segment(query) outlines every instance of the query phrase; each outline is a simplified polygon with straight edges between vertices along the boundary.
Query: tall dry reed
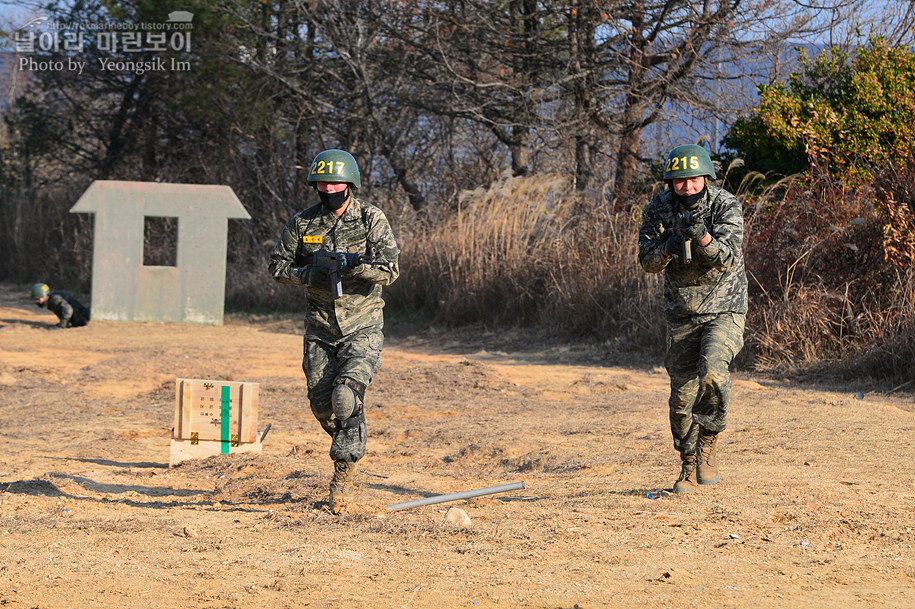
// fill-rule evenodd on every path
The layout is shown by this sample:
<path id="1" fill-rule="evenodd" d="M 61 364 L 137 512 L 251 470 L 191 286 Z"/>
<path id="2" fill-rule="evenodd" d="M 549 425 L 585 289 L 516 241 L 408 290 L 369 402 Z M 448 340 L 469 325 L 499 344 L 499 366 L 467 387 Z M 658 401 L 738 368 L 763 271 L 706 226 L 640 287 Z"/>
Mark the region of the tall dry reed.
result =
<path id="1" fill-rule="evenodd" d="M 421 225 L 403 245 L 401 278 L 391 291 L 396 305 L 433 310 L 440 321 L 455 325 L 477 323 L 492 326 L 535 326 L 569 336 L 594 336 L 656 345 L 664 338 L 658 279 L 644 274 L 636 260 L 638 224 L 627 213 L 611 213 L 606 206 L 580 198 L 564 176 L 545 175 L 529 177 L 504 177 L 489 188 L 465 192 L 455 212 L 444 221 Z"/>

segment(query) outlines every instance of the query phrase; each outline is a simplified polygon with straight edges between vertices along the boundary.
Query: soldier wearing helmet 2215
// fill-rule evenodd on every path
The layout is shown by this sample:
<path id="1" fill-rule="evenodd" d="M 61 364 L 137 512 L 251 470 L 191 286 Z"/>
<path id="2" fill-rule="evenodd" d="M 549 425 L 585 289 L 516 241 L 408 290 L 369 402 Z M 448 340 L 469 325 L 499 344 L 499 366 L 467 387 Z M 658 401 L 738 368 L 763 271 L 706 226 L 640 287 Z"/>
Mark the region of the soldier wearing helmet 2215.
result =
<path id="1" fill-rule="evenodd" d="M 670 379 L 669 415 L 674 447 L 681 455 L 681 472 L 673 487 L 676 493 L 692 492 L 700 485 L 715 484 L 719 479 L 717 452 L 718 433 L 725 429 L 731 386 L 729 365 L 742 347 L 748 296 L 742 248 L 743 220 L 741 203 L 731 194 L 709 183 L 716 175 L 709 154 L 698 145 L 683 145 L 673 149 L 666 160 L 664 176 L 668 189 L 652 199 L 643 212 L 639 238 L 638 259 L 644 270 L 650 273 L 664 272 L 665 313 L 668 327 L 668 346 L 665 363 Z"/>
<path id="2" fill-rule="evenodd" d="M 364 413 L 364 393 L 380 366 L 383 341 L 382 286 L 391 284 L 398 276 L 398 248 L 388 220 L 380 209 L 354 196 L 354 189 L 362 187 L 357 161 L 347 152 L 335 149 L 322 152 L 313 161 L 306 179 L 317 191 L 320 202 L 295 215 L 286 225 L 271 255 L 269 270 L 277 282 L 305 287 L 306 303 L 303 369 L 307 380 L 309 404 L 314 415 L 331 438 L 330 456 L 334 462 L 334 471 L 330 486 L 330 507 L 335 514 L 345 508 L 352 493 L 356 464 L 366 453 L 367 430 Z M 387 262 L 385 266 L 344 265 L 331 269 L 315 264 L 318 250 L 366 255 Z M 335 299 L 330 277 L 337 272 L 341 294 Z"/>

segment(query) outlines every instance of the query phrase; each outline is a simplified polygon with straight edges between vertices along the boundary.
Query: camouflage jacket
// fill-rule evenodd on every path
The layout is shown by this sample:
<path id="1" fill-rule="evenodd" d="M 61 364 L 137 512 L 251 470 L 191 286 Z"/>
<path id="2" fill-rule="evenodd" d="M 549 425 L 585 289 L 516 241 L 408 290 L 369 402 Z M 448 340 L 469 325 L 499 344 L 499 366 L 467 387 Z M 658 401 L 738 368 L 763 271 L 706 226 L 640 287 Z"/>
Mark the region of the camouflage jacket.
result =
<path id="1" fill-rule="evenodd" d="M 693 315 L 711 315 L 724 312 L 746 313 L 748 304 L 747 283 L 742 249 L 743 235 L 742 206 L 734 195 L 717 187 L 709 185 L 707 194 L 700 203 L 700 209 L 705 212 L 704 219 L 712 240 L 705 248 L 692 241 L 692 262 L 686 265 L 678 256 L 666 261 L 661 248 L 675 229 L 676 221 L 684 212 L 675 200 L 671 191 L 666 190 L 653 198 L 643 211 L 639 239 L 638 260 L 644 270 L 650 273 L 665 272 L 664 281 L 665 308 L 668 320 Z"/>
<path id="2" fill-rule="evenodd" d="M 85 325 L 89 320 L 89 313 L 87 308 L 77 301 L 74 297 L 67 293 L 58 291 L 51 293 L 46 303 L 47 308 L 59 318 L 59 327 L 66 328 L 72 325 Z"/>
<path id="3" fill-rule="evenodd" d="M 398 257 L 399 251 L 389 223 L 382 211 L 377 207 L 352 197 L 344 213 L 338 218 L 319 203 L 295 215 L 286 225 L 271 255 L 269 271 L 277 282 L 305 287 L 306 300 L 305 331 L 317 331 L 332 338 L 341 338 L 362 329 L 383 326 L 382 286 L 391 284 L 399 275 Z M 321 243 L 307 242 L 309 237 L 323 237 L 323 247 L 332 251 L 365 254 L 374 253 L 377 257 L 390 262 L 390 266 L 366 267 L 354 276 L 341 275 L 343 296 L 336 299 L 332 297 L 329 284 L 308 286 L 308 277 L 315 251 L 322 247 Z"/>

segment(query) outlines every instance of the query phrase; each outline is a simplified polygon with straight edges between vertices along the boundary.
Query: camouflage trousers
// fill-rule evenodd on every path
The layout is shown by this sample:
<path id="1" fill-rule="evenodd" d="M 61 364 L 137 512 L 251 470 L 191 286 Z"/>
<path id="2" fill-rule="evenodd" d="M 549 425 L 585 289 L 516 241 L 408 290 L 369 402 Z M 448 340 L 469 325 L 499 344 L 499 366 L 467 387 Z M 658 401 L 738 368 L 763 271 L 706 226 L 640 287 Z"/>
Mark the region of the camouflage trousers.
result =
<path id="1" fill-rule="evenodd" d="M 700 426 L 711 432 L 719 432 L 725 430 L 731 387 L 729 365 L 742 347 L 746 315 L 734 313 L 720 313 L 709 319 L 704 315 L 700 322 L 691 317 L 681 321 L 668 321 L 668 347 L 665 363 L 670 379 L 669 415 L 674 447 L 678 451 L 684 454 L 696 453 L 696 445 Z"/>
<path id="2" fill-rule="evenodd" d="M 351 421 L 338 421 L 333 413 L 332 397 L 335 386 L 345 381 L 355 387 L 367 387 L 380 366 L 383 341 L 383 335 L 380 328 L 368 328 L 338 339 L 306 331 L 304 342 L 303 370 L 307 380 L 309 401 L 312 412 L 323 428 L 332 438 L 330 457 L 336 461 L 356 462 L 364 456 L 366 450 L 367 430 L 364 418 L 364 404 L 362 392 L 355 390 L 356 404 Z"/>

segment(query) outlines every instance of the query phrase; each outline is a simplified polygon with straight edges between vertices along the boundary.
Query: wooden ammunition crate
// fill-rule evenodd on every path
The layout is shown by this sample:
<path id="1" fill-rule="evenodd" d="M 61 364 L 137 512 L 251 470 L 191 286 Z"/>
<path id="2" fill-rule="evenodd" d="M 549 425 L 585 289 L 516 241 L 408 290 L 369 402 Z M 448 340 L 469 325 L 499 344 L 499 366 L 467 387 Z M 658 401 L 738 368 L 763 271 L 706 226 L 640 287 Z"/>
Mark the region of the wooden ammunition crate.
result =
<path id="1" fill-rule="evenodd" d="M 175 418 L 172 434 L 170 466 L 188 459 L 241 452 L 260 452 L 261 445 L 257 431 L 258 403 L 258 383 L 192 379 L 176 379 L 176 395 Z"/>

